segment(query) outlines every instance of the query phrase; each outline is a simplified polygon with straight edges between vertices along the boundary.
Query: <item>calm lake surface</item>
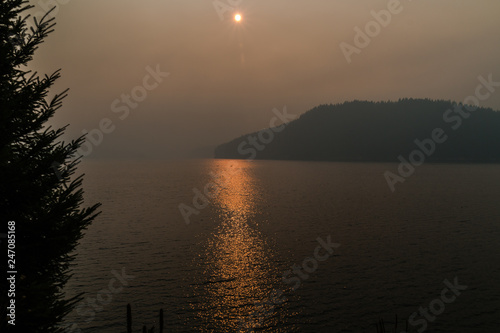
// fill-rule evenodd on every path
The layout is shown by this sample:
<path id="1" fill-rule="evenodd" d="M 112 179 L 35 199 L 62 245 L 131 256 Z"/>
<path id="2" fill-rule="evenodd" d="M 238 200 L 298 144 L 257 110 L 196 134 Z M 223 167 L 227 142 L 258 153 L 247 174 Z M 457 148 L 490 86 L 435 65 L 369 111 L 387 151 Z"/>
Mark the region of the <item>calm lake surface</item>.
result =
<path id="1" fill-rule="evenodd" d="M 166 332 L 243 332 L 242 327 L 254 327 L 257 332 L 376 332 L 375 323 L 381 318 L 393 323 L 396 313 L 401 320 L 432 304 L 438 316 L 429 311 L 430 320 L 417 313 L 413 330 L 422 328 L 425 319 L 428 332 L 495 332 L 500 328 L 500 165 L 465 165 L 427 164 L 422 166 L 392 194 L 383 176 L 385 170 L 396 171 L 397 164 L 340 163 L 230 160 L 193 160 L 169 162 L 84 161 L 78 171 L 87 173 L 84 184 L 87 203 L 102 202 L 102 213 L 88 229 L 77 250 L 73 277 L 66 287 L 68 297 L 85 291 L 85 302 L 68 316 L 68 321 L 84 332 L 126 332 L 126 303 L 132 304 L 133 332 L 140 332 L 143 325 L 157 325 L 159 308 L 164 309 Z M 219 184 L 217 188 L 209 187 L 213 197 L 205 208 L 190 216 L 190 224 L 186 224 L 179 210 L 180 203 L 193 207 L 194 188 L 203 192 L 205 185 L 213 180 Z M 332 254 L 321 248 L 322 261 L 313 260 L 319 237 L 326 241 L 328 237 L 338 245 Z M 449 303 L 441 301 L 446 279 L 453 284 L 455 279 L 467 288 L 444 294 Z M 295 265 L 304 264 L 308 272 L 301 268 L 300 275 L 289 271 L 286 283 L 282 276 Z M 113 272 L 120 273 L 134 276 L 120 282 Z M 276 302 L 273 309 L 267 304 L 263 310 L 259 302 Z M 284 292 L 281 297 L 272 296 L 273 290 Z"/>

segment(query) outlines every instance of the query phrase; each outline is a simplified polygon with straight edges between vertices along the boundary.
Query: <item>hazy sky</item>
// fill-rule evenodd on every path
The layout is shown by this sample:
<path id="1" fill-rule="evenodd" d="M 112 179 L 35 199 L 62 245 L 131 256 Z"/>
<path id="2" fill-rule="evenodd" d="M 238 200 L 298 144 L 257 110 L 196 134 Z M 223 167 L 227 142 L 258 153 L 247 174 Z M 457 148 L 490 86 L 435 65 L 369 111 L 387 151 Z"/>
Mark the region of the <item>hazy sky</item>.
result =
<path id="1" fill-rule="evenodd" d="M 63 0 L 56 13 L 56 29 L 36 53 L 33 67 L 41 73 L 49 73 L 62 67 L 62 77 L 53 91 L 70 88 L 70 94 L 52 122 L 58 127 L 70 123 L 66 138 L 75 138 L 85 130 L 98 129 L 103 118 L 109 119 L 114 130 L 103 134 L 102 144 L 94 146 L 89 158 L 139 157 L 154 158 L 177 157 L 199 147 L 218 144 L 269 125 L 273 108 L 281 109 L 286 105 L 289 113 L 299 115 L 319 104 L 341 102 L 355 99 L 390 100 L 406 97 L 461 100 L 474 93 L 478 76 L 491 74 L 500 82 L 500 19 L 500 0 L 403 0 L 389 23 L 371 38 L 370 44 L 351 57 L 352 63 L 348 63 L 339 45 L 344 42 L 355 46 L 355 26 L 365 30 L 366 24 L 374 19 L 370 12 L 386 9 L 391 0 L 219 0 L 220 11 L 234 7 L 243 17 L 241 22 L 235 23 L 233 10 L 218 13 L 212 0 Z M 170 73 L 156 88 L 154 79 L 147 80 L 148 96 L 133 109 L 120 100 L 122 94 L 141 93 L 148 67 Z M 482 105 L 500 110 L 500 90 Z M 33 13 L 43 10 L 44 0 L 32 2 L 35 6 Z M 122 111 L 113 112 L 112 105 L 117 98 L 115 109 L 122 106 Z M 131 111 L 127 116 L 123 110 L 124 106 Z"/>

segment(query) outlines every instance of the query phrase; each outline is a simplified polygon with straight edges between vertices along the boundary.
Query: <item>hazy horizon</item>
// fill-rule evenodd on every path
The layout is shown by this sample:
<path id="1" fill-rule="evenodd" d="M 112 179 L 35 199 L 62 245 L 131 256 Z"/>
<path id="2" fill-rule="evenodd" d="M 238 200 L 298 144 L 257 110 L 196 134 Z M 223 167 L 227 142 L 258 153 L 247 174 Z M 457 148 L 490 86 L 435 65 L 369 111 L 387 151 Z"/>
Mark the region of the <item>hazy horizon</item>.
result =
<path id="1" fill-rule="evenodd" d="M 70 124 L 64 139 L 77 138 L 83 130 L 92 131 L 105 118 L 110 119 L 115 130 L 104 135 L 102 143 L 95 147 L 88 158 L 168 158 L 185 157 L 193 150 L 208 146 L 214 146 L 268 126 L 274 108 L 282 109 L 285 105 L 289 113 L 299 115 L 318 105 L 355 100 L 396 100 L 407 97 L 460 101 L 474 93 L 478 76 L 492 75 L 497 82 L 500 72 L 497 64 L 500 54 L 500 46 L 497 41 L 499 3 L 488 1 L 401 1 L 399 13 L 392 15 L 390 23 L 372 38 L 369 45 L 347 61 L 340 47 L 342 42 L 354 45 L 355 27 L 365 28 L 366 23 L 374 20 L 371 11 L 387 10 L 390 0 L 349 3 L 337 1 L 230 1 L 242 16 L 242 22 L 234 22 L 232 10 L 218 14 L 213 1 L 194 3 L 179 0 L 170 2 L 117 0 L 102 2 L 90 0 L 83 2 L 72 1 L 59 5 L 55 14 L 57 27 L 35 55 L 32 68 L 45 75 L 62 67 L 62 77 L 52 92 L 70 88 L 69 96 L 51 122 L 56 127 Z M 136 108 L 129 108 L 129 113 L 112 111 L 113 102 L 142 84 L 148 68 L 169 72 Z M 500 96 L 495 94 L 480 106 L 500 110 Z M 29 1 L 34 4 L 33 13 L 43 10 L 38 1 Z M 114 107 L 126 105 L 121 102 Z"/>

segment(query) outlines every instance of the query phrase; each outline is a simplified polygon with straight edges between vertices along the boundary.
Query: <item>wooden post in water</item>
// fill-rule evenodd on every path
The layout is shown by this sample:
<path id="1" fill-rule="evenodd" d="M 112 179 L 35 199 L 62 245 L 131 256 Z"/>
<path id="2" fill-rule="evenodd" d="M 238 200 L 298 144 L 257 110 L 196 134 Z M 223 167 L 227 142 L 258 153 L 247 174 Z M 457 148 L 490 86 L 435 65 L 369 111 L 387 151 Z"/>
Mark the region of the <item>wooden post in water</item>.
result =
<path id="1" fill-rule="evenodd" d="M 127 333 L 132 333 L 132 322 L 131 305 L 127 303 Z M 159 332 L 162 333 L 164 332 L 164 320 L 163 309 L 160 309 L 159 316 Z M 148 331 L 147 327 L 145 324 L 142 329 L 142 333 L 154 333 L 155 331 L 155 326 L 154 326 Z"/>
<path id="2" fill-rule="evenodd" d="M 159 331 L 161 333 L 163 333 L 164 326 L 163 309 L 160 309 L 160 314 Z"/>
<path id="3" fill-rule="evenodd" d="M 130 303 L 128 304 L 127 305 L 127 333 L 132 333 L 132 320 L 131 311 L 131 307 Z"/>

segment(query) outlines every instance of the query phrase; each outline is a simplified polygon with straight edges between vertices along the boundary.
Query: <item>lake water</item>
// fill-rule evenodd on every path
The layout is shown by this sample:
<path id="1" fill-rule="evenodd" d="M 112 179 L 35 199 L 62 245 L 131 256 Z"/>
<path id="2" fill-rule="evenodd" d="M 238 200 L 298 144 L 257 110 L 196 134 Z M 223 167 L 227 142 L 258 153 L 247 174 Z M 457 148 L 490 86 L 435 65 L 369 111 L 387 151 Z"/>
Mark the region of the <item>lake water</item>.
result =
<path id="1" fill-rule="evenodd" d="M 170 162 L 85 161 L 78 170 L 86 173 L 84 185 L 87 203 L 102 202 L 102 213 L 88 229 L 77 250 L 73 277 L 65 288 L 69 296 L 85 291 L 85 302 L 66 319 L 84 332 L 126 332 L 126 303 L 132 304 L 133 330 L 139 333 L 143 325 L 157 324 L 159 308 L 164 310 L 166 332 L 243 332 L 242 327 L 254 327 L 257 332 L 376 332 L 375 324 L 381 317 L 390 323 L 396 314 L 401 318 L 407 318 L 415 312 L 413 332 L 426 326 L 427 332 L 496 332 L 500 324 L 500 165 L 465 165 L 427 164 L 422 166 L 392 194 L 383 176 L 385 170 L 396 171 L 397 164 L 338 163 L 226 160 L 193 160 Z M 193 207 L 194 187 L 202 191 L 206 184 L 215 180 L 219 186 L 208 188 L 213 196 L 207 206 L 191 216 L 187 225 L 179 210 L 180 203 Z M 326 242 L 330 235 L 331 242 L 341 244 L 330 251 L 318 247 L 318 237 Z M 467 287 L 446 292 L 446 281 Z M 430 304 L 435 308 L 426 316 L 417 312 L 422 308 L 428 308 Z M 295 264 L 306 267 L 287 274 L 284 281 L 283 276 Z M 129 277 L 115 278 L 123 270 Z"/>

